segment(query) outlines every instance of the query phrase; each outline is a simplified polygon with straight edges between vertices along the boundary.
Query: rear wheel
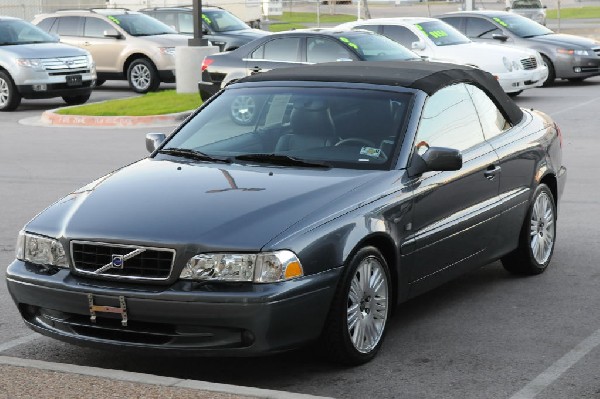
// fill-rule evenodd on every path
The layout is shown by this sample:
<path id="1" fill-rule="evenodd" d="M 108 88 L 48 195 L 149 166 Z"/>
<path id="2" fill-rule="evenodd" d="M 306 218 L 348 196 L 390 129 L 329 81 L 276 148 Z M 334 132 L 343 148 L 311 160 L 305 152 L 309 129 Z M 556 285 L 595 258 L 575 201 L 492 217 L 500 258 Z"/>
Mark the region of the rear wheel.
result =
<path id="1" fill-rule="evenodd" d="M 544 83 L 543 84 L 544 87 L 551 86 L 554 82 L 556 78 L 556 77 L 555 69 L 552 63 L 548 57 L 542 54 L 542 58 L 548 69 L 548 76 Z"/>
<path id="2" fill-rule="evenodd" d="M 86 95 L 67 96 L 63 96 L 62 98 L 67 104 L 72 105 L 77 105 L 82 104 L 88 101 L 91 95 L 92 94 L 84 94 Z"/>
<path id="3" fill-rule="evenodd" d="M 16 87 L 11 77 L 8 73 L 4 71 L 0 71 L 0 111 L 10 111 L 14 110 L 18 107 L 21 102 L 21 96 Z"/>
<path id="4" fill-rule="evenodd" d="M 536 189 L 520 233 L 519 246 L 516 250 L 502 258 L 502 263 L 505 269 L 514 274 L 530 275 L 534 275 L 543 273 L 550 262 L 554 249 L 556 237 L 556 210 L 554 198 L 552 193 L 548 186 L 544 184 L 540 184 Z"/>
<path id="5" fill-rule="evenodd" d="M 348 365 L 358 365 L 370 361 L 378 352 L 382 344 L 386 329 L 386 323 L 390 314 L 391 300 L 391 280 L 388 266 L 380 251 L 373 247 L 368 246 L 359 250 L 351 259 L 339 285 L 331 307 L 328 319 L 323 333 L 322 342 L 324 349 L 331 360 Z"/>
<path id="6" fill-rule="evenodd" d="M 137 93 L 145 93 L 157 90 L 160 84 L 159 76 L 155 66 L 150 60 L 144 58 L 140 58 L 132 61 L 127 71 L 127 76 L 130 87 Z"/>

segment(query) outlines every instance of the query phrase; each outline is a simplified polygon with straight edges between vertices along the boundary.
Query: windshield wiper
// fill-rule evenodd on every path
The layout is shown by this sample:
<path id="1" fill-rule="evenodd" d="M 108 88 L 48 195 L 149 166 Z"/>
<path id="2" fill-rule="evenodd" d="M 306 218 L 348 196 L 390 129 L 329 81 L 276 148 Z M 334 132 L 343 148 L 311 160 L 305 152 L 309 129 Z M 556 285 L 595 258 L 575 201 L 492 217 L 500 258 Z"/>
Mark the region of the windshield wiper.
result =
<path id="1" fill-rule="evenodd" d="M 236 160 L 248 161 L 252 161 L 260 163 L 265 163 L 282 166 L 300 166 L 309 167 L 330 168 L 331 166 L 326 163 L 322 162 L 312 161 L 308 161 L 301 159 L 285 155 L 272 154 L 266 153 L 258 153 L 254 154 L 248 154 L 240 155 L 235 157 Z"/>
<path id="2" fill-rule="evenodd" d="M 230 158 L 217 157 L 206 154 L 202 152 L 191 149 L 179 148 L 170 148 L 166 149 L 162 149 L 157 152 L 164 154 L 184 157 L 185 158 L 202 161 L 214 162 L 227 163 L 232 163 Z"/>

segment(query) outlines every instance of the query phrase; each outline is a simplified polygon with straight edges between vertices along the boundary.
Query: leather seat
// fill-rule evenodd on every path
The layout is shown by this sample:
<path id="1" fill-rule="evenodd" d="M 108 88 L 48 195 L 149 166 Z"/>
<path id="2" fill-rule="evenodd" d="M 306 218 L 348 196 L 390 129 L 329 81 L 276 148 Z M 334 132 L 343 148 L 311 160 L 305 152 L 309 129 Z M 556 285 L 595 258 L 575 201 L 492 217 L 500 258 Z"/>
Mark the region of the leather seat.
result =
<path id="1" fill-rule="evenodd" d="M 329 109 L 325 101 L 317 99 L 300 99 L 295 101 L 290 117 L 290 126 L 292 133 L 283 135 L 276 144 L 275 151 L 303 150 L 309 148 L 316 148 L 330 146 L 334 144 L 338 141 L 336 136 L 335 129 L 330 113 Z"/>

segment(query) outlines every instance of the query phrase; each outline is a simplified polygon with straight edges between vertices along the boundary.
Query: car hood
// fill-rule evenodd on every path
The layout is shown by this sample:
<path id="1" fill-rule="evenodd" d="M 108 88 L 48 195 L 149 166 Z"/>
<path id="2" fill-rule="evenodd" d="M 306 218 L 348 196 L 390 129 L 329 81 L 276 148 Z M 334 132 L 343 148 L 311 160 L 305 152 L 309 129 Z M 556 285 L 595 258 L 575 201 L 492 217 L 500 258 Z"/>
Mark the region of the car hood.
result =
<path id="1" fill-rule="evenodd" d="M 254 39 L 266 36 L 270 34 L 270 32 L 265 31 L 257 29 L 243 29 L 245 30 L 240 30 L 224 32 L 219 32 L 216 34 L 225 34 L 228 36 L 237 37 L 241 38 Z"/>
<path id="2" fill-rule="evenodd" d="M 162 34 L 164 35 L 143 36 L 139 36 L 135 39 L 142 39 L 156 44 L 160 46 L 168 47 L 179 46 L 188 46 L 189 36 L 181 34 Z"/>
<path id="3" fill-rule="evenodd" d="M 26 44 L 0 47 L 0 50 L 12 53 L 21 58 L 48 58 L 67 57 L 80 56 L 89 54 L 87 51 L 70 45 L 59 43 L 37 43 L 35 44 Z"/>
<path id="4" fill-rule="evenodd" d="M 356 171 L 344 169 L 327 169 L 268 167 L 180 162 L 166 160 L 146 159 L 112 173 L 80 189 L 57 202 L 34 218 L 24 229 L 43 235 L 93 241 L 170 245 L 191 245 L 200 250 L 259 250 L 273 238 L 312 213 L 319 211 L 322 217 L 325 207 L 334 205 L 338 199 L 359 186 L 374 180 L 383 171 Z M 334 206 L 336 212 L 340 207 Z"/>
<path id="5" fill-rule="evenodd" d="M 566 34 L 547 34 L 549 35 L 535 36 L 537 37 L 528 38 L 528 40 L 541 43 L 555 45 L 565 45 L 563 46 L 575 45 L 580 46 L 586 48 L 592 47 L 596 47 L 600 46 L 600 42 L 590 39 L 578 36 Z"/>
<path id="6" fill-rule="evenodd" d="M 489 72 L 506 72 L 502 59 L 504 56 L 510 61 L 519 61 L 524 58 L 535 56 L 535 51 L 526 49 L 516 48 L 493 44 L 471 42 L 464 44 L 444 46 L 439 46 L 435 49 L 435 53 L 431 60 L 452 61 L 464 64 L 476 66 Z"/>

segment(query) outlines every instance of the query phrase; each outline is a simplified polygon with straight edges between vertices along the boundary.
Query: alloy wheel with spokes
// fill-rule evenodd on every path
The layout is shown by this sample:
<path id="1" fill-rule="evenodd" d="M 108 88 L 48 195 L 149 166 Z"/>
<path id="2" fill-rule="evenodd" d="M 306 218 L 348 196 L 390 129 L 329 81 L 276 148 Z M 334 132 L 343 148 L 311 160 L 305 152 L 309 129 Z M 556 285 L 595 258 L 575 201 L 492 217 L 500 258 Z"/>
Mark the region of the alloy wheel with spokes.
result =
<path id="1" fill-rule="evenodd" d="M 357 251 L 348 261 L 336 292 L 322 336 L 322 348 L 331 360 L 348 365 L 357 365 L 365 363 L 374 358 L 381 346 L 385 335 L 392 302 L 392 291 L 390 273 L 386 260 L 377 248 L 370 246 L 365 246 Z"/>
<path id="2" fill-rule="evenodd" d="M 388 298 L 388 284 L 386 275 L 382 265 L 375 257 L 368 257 L 363 260 L 357 269 L 352 279 L 348 296 L 347 322 L 348 332 L 354 346 L 360 353 L 367 353 L 375 348 L 382 336 L 387 318 Z"/>
<path id="3" fill-rule="evenodd" d="M 127 76 L 130 86 L 135 92 L 142 93 L 156 90 L 160 84 L 159 76 L 155 66 L 150 60 L 144 58 L 140 58 L 133 61 L 130 65 L 127 71 Z"/>
<path id="4" fill-rule="evenodd" d="M 512 273 L 518 274 L 533 275 L 539 274 L 545 271 L 550 262 L 554 249 L 556 238 L 556 206 L 553 194 L 549 187 L 545 184 L 540 184 L 536 189 L 532 197 L 527 215 L 520 234 L 518 248 L 501 259 L 505 269 Z"/>
<path id="5" fill-rule="evenodd" d="M 0 71 L 0 111 L 12 111 L 18 107 L 21 101 L 21 96 L 13 82 L 10 76 L 4 71 Z"/>

